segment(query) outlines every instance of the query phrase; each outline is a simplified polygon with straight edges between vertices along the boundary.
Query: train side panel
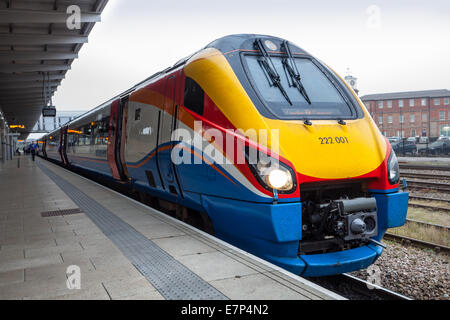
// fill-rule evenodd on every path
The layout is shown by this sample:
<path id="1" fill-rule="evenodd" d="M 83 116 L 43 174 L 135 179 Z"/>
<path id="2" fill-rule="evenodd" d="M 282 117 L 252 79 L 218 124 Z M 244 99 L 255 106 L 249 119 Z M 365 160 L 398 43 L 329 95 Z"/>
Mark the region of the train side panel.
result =
<path id="1" fill-rule="evenodd" d="M 157 160 L 159 128 L 159 122 L 163 113 L 164 93 L 164 89 L 163 80 L 152 83 L 145 87 L 130 95 L 126 112 L 127 116 L 125 129 L 126 135 L 122 137 L 124 145 L 123 152 L 124 165 L 133 183 L 138 188 L 143 191 L 157 191 L 164 192 L 164 187 L 161 178 Z"/>
<path id="2" fill-rule="evenodd" d="M 101 174 L 108 177 L 112 176 L 111 170 L 108 163 L 107 154 L 109 135 L 110 111 L 110 106 L 107 106 L 69 125 L 67 132 L 67 144 L 66 153 L 70 165 L 82 169 Z"/>
<path id="3" fill-rule="evenodd" d="M 60 150 L 61 134 L 59 130 L 51 134 L 46 137 L 46 148 L 45 152 L 47 158 L 57 162 L 62 162 L 61 156 L 59 150 Z"/>

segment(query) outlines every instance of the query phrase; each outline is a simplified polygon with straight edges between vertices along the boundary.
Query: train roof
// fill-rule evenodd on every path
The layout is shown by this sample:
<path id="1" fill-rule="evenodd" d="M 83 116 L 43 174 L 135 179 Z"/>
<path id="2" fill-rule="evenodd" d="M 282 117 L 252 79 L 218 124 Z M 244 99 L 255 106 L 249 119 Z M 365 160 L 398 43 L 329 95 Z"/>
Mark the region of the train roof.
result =
<path id="1" fill-rule="evenodd" d="M 215 40 L 203 48 L 186 57 L 179 60 L 174 65 L 167 68 L 154 74 L 125 91 L 94 108 L 68 122 L 63 126 L 67 126 L 86 116 L 95 112 L 109 105 L 113 102 L 133 92 L 141 87 L 146 85 L 148 82 L 166 74 L 175 69 L 184 65 L 193 55 L 202 50 L 209 48 L 215 48 L 224 54 L 236 50 L 254 50 L 254 43 L 256 39 L 269 40 L 276 44 L 279 48 L 281 44 L 285 39 L 269 35 L 253 34 L 235 34 L 233 35 L 228 35 Z M 302 53 L 307 54 L 307 52 L 294 44 L 290 42 L 289 44 L 295 53 Z M 53 134 L 62 128 L 58 127 L 44 136 Z"/>
<path id="2" fill-rule="evenodd" d="M 206 48 L 216 48 L 224 54 L 231 51 L 242 50 L 254 50 L 254 43 L 256 39 L 269 40 L 276 44 L 278 48 L 285 39 L 273 36 L 268 35 L 254 34 L 237 34 L 225 36 L 214 41 L 207 45 Z M 302 53 L 306 54 L 307 52 L 296 45 L 290 42 L 289 43 L 292 49 L 297 53 Z"/>

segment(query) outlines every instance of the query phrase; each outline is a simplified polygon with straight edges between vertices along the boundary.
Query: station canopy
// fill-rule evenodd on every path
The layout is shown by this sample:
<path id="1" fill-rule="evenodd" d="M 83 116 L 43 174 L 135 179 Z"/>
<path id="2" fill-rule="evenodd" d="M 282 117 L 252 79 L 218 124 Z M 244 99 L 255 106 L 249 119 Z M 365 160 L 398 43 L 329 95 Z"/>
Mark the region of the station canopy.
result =
<path id="1" fill-rule="evenodd" d="M 26 137 L 40 117 L 45 100 L 44 96 L 53 96 L 74 60 L 78 58 L 78 53 L 84 43 L 88 43 L 88 36 L 96 22 L 100 22 L 100 15 L 109 0 L 0 0 L 0 107 L 9 125 L 23 126 L 23 129 L 13 129 L 21 133 L 22 138 Z"/>

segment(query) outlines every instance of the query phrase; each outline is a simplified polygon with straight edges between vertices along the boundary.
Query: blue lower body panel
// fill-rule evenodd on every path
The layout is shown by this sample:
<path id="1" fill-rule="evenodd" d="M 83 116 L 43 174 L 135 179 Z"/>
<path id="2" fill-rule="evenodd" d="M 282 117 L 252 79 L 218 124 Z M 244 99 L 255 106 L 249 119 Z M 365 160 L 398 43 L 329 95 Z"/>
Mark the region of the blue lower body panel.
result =
<path id="1" fill-rule="evenodd" d="M 234 200 L 202 195 L 202 206 L 212 220 L 216 236 L 234 245 L 254 254 L 298 275 L 307 276 L 324 276 L 344 273 L 366 268 L 375 262 L 382 252 L 382 248 L 372 244 L 344 251 L 321 254 L 303 255 L 297 255 L 301 239 L 301 202 L 271 204 L 267 203 L 258 203 Z M 400 226 L 405 223 L 408 201 L 408 193 L 395 191 L 391 193 L 371 193 L 376 198 L 378 210 L 378 235 L 375 239 L 380 240 L 388 228 Z"/>
<path id="2" fill-rule="evenodd" d="M 378 221 L 379 233 L 384 234 L 385 230 L 389 228 L 393 228 L 403 226 L 406 220 L 408 206 L 409 194 L 408 192 L 401 192 L 401 191 L 390 193 L 380 193 L 376 191 L 372 191 L 372 196 L 376 198 L 377 203 L 378 217 Z"/>
<path id="3" fill-rule="evenodd" d="M 301 276 L 324 276 L 344 273 L 366 268 L 375 262 L 382 250 L 375 250 L 369 246 L 364 246 L 358 248 L 337 252 L 323 254 L 305 255 L 300 255 L 301 259 L 305 262 L 306 267 Z"/>
<path id="4" fill-rule="evenodd" d="M 93 173 L 97 173 L 104 176 L 108 176 L 112 177 L 111 170 L 107 161 L 98 159 L 92 159 L 87 157 L 75 156 L 69 154 L 68 159 L 71 166 L 76 167 L 80 169 L 89 171 Z"/>
<path id="5" fill-rule="evenodd" d="M 282 267 L 294 273 L 299 274 L 302 272 L 305 266 L 304 262 L 297 256 L 298 252 L 299 242 L 301 238 L 301 202 L 272 204 L 270 203 L 258 203 L 228 199 L 217 197 L 202 195 L 202 203 L 203 207 L 213 222 L 215 235 L 219 238 L 236 246 Z"/>

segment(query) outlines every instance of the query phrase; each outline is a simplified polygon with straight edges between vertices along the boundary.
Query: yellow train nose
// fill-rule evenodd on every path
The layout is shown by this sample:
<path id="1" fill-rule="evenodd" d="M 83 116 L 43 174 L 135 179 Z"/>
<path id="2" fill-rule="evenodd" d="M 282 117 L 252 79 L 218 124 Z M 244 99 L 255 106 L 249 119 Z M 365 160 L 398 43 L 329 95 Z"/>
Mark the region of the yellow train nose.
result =
<path id="1" fill-rule="evenodd" d="M 292 162 L 299 173 L 305 175 L 323 179 L 344 179 L 363 175 L 377 169 L 382 163 L 386 154 L 386 142 L 377 132 L 370 120 L 364 118 L 356 120 L 347 121 L 346 125 L 341 125 L 334 121 L 323 120 L 319 121 L 312 121 L 312 126 L 305 126 L 301 121 L 283 121 L 267 120 L 270 128 L 279 128 L 280 146 L 284 156 Z"/>

